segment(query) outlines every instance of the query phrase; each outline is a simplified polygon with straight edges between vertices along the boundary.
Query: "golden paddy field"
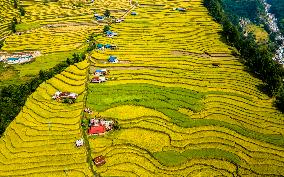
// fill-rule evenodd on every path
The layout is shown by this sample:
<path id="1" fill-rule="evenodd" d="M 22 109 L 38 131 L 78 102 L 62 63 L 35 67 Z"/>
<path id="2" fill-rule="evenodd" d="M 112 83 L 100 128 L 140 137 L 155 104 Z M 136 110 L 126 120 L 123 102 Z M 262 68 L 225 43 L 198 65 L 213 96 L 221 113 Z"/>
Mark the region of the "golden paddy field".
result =
<path id="1" fill-rule="evenodd" d="M 284 176 L 284 117 L 273 105 L 273 100 L 258 89 L 263 83 L 248 73 L 239 59 L 232 55 L 232 49 L 220 40 L 221 26 L 214 21 L 200 0 L 183 1 L 171 0 L 160 0 L 156 1 L 142 0 L 133 11 L 138 12 L 136 16 L 128 15 L 122 23 L 111 25 L 111 30 L 118 33 L 117 37 L 109 38 L 99 35 L 97 43 L 117 45 L 117 50 L 93 51 L 87 60 L 70 67 L 65 71 L 44 83 L 29 97 L 23 109 L 7 129 L 0 141 L 0 176 L 94 176 L 93 171 L 100 176 L 247 176 Z M 121 128 L 105 135 L 85 138 L 86 146 L 77 149 L 73 143 L 84 135 L 81 126 L 82 112 L 85 106 L 92 108 L 94 115 L 117 120 Z M 65 16 L 56 10 L 55 2 L 52 7 L 42 11 L 36 10 L 25 18 L 25 22 L 30 23 L 35 19 L 41 22 L 46 20 L 42 16 L 57 15 L 67 19 L 66 14 L 70 13 L 79 18 L 76 14 L 80 14 L 79 9 L 67 10 Z M 107 68 L 112 79 L 103 84 L 88 84 L 90 68 Z M 70 106 L 52 100 L 51 96 L 57 90 L 76 92 L 80 95 L 77 102 Z M 39 27 L 19 36 L 13 35 L 6 39 L 11 42 L 5 49 L 21 48 L 11 39 L 29 38 L 33 33 L 46 35 L 49 29 Z M 92 7 L 103 10 L 107 8 L 114 10 L 131 7 L 128 2 L 96 1 Z M 106 164 L 100 167 L 90 166 L 87 159 L 90 154 L 93 158 L 100 155 L 106 156 Z M 93 31 L 98 32 L 102 25 L 98 28 L 79 26 L 69 32 L 75 36 L 82 31 L 83 35 Z M 51 45 L 38 38 L 40 48 L 47 51 L 57 52 L 61 45 Z M 72 39 L 66 29 L 66 40 L 62 44 L 62 51 L 66 45 L 72 48 Z M 120 63 L 112 64 L 106 62 L 110 55 L 118 56 Z M 26 1 L 22 2 L 35 10 L 37 1 Z M 184 7 L 188 9 L 184 14 L 172 9 L 178 7 Z M 54 35 L 60 34 L 62 26 L 52 29 Z M 85 37 L 78 36 L 78 44 Z M 67 3 L 66 8 L 75 8 Z M 91 8 L 86 5 L 85 9 Z"/>

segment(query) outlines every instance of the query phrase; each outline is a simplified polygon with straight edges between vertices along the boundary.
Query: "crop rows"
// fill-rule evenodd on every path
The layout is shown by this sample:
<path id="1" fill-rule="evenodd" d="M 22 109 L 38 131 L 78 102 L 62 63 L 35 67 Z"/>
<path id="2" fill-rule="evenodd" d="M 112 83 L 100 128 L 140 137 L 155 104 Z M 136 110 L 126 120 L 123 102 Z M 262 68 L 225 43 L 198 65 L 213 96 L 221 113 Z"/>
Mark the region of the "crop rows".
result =
<path id="1" fill-rule="evenodd" d="M 11 33 L 10 26 L 11 22 L 13 17 L 17 17 L 18 16 L 18 12 L 13 6 L 12 2 L 8 0 L 2 0 L 0 3 L 0 39 L 4 38 L 6 36 Z"/>
<path id="2" fill-rule="evenodd" d="M 9 126 L 0 141 L 0 176 L 62 176 L 66 175 L 71 176 L 91 176 L 86 159 L 86 148 L 75 148 L 75 140 L 82 137 L 81 127 L 80 126 L 81 114 L 83 107 L 83 98 L 85 94 L 86 71 L 88 67 L 88 63 L 84 61 L 66 69 L 63 73 L 58 75 L 44 83 L 29 97 L 21 112 Z M 79 97 L 75 103 L 71 105 L 67 105 L 55 101 L 50 97 L 58 90 L 79 93 Z"/>
<path id="3" fill-rule="evenodd" d="M 103 44 L 108 43 L 117 45 L 119 49 L 93 52 L 91 61 L 95 67 L 106 68 L 110 70 L 110 78 L 115 78 L 103 84 L 89 85 L 88 105 L 96 111 L 101 117 L 117 119 L 121 129 L 101 137 L 89 138 L 93 157 L 103 154 L 106 158 L 106 165 L 94 169 L 103 176 L 119 175 L 124 176 L 230 176 L 263 176 L 284 175 L 283 167 L 284 161 L 283 115 L 273 107 L 273 101 L 258 89 L 263 83 L 247 72 L 239 60 L 232 55 L 232 50 L 220 40 L 221 26 L 214 22 L 200 0 L 188 1 L 151 1 L 139 1 L 140 6 L 136 7 L 137 16 L 128 16 L 124 23 L 112 25 L 111 30 L 118 33 L 118 37 L 110 38 L 101 37 L 97 40 Z M 117 56 L 120 62 L 115 64 L 104 63 L 110 55 Z M 187 7 L 187 12 L 177 12 L 172 9 L 178 7 Z"/>

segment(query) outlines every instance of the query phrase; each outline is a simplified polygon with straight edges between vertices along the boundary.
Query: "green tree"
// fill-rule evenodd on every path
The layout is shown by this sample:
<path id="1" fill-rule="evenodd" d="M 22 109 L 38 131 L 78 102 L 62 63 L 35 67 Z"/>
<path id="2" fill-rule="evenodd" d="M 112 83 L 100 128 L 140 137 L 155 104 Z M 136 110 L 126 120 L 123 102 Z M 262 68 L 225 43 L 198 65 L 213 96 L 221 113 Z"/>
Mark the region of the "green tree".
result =
<path id="1" fill-rule="evenodd" d="M 19 10 L 21 16 L 25 16 L 26 11 L 25 10 L 22 5 L 21 7 L 20 5 Z"/>
<path id="2" fill-rule="evenodd" d="M 276 97 L 276 101 L 275 102 L 277 107 L 280 111 L 284 112 L 284 90 L 283 85 L 279 90 L 278 95 Z"/>
<path id="3" fill-rule="evenodd" d="M 110 17 L 110 12 L 107 8 L 107 10 L 105 10 L 104 15 L 106 17 Z"/>
<path id="4" fill-rule="evenodd" d="M 110 26 L 109 25 L 105 25 L 103 31 L 105 33 L 110 30 Z"/>
<path id="5" fill-rule="evenodd" d="M 0 40 L 0 50 L 4 45 L 4 40 Z"/>
<path id="6" fill-rule="evenodd" d="M 14 20 L 12 20 L 10 27 L 10 28 L 14 34 L 16 31 L 16 24 Z"/>

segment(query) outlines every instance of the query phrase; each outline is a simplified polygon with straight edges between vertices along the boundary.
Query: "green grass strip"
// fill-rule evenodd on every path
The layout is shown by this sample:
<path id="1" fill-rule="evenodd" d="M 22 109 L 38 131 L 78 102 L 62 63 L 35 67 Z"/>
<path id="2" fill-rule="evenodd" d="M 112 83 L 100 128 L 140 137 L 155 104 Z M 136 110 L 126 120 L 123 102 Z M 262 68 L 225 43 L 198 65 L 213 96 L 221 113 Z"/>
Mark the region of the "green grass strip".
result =
<path id="1" fill-rule="evenodd" d="M 208 158 L 226 160 L 231 162 L 235 164 L 239 164 L 241 160 L 238 156 L 230 152 L 218 149 L 211 148 L 207 148 L 205 149 L 197 149 L 187 150 L 183 152 L 171 151 L 164 151 L 153 153 L 154 157 L 162 164 L 166 166 L 172 166 L 179 165 L 183 163 L 188 160 L 196 158 Z"/>

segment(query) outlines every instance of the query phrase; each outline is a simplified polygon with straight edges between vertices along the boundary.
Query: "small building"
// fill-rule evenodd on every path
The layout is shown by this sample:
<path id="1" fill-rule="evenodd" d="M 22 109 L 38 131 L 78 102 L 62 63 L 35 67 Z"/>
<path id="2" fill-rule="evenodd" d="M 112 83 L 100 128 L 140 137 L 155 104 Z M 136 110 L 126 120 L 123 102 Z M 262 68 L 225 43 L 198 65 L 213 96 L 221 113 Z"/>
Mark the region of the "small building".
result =
<path id="1" fill-rule="evenodd" d="M 117 33 L 110 31 L 106 31 L 106 36 L 109 37 L 113 37 L 119 35 Z"/>
<path id="2" fill-rule="evenodd" d="M 85 108 L 84 111 L 85 112 L 89 114 L 93 114 L 93 111 L 89 108 Z"/>
<path id="3" fill-rule="evenodd" d="M 133 11 L 132 13 L 131 11 L 131 15 L 136 16 L 137 14 L 137 13 Z"/>
<path id="4" fill-rule="evenodd" d="M 103 76 L 107 75 L 107 70 L 105 69 L 97 69 L 94 74 L 96 76 Z"/>
<path id="5" fill-rule="evenodd" d="M 103 156 L 99 156 L 95 158 L 94 157 L 93 161 L 96 166 L 100 166 L 106 163 L 105 157 Z"/>
<path id="6" fill-rule="evenodd" d="M 95 17 L 97 21 L 103 21 L 104 19 L 104 17 L 102 16 L 97 16 Z"/>
<path id="7" fill-rule="evenodd" d="M 97 43 L 97 49 L 103 50 L 104 49 L 104 45 L 99 43 L 98 45 Z"/>
<path id="8" fill-rule="evenodd" d="M 84 142 L 83 139 L 76 140 L 76 144 L 75 142 L 76 146 L 77 147 L 83 146 Z"/>
<path id="9" fill-rule="evenodd" d="M 91 126 L 88 131 L 88 134 L 91 135 L 100 135 L 105 133 L 106 131 L 106 130 L 105 126 L 101 125 L 97 126 Z"/>
<path id="10" fill-rule="evenodd" d="M 108 60 L 108 62 L 113 63 L 118 63 L 118 60 L 116 56 L 110 56 Z"/>
<path id="11" fill-rule="evenodd" d="M 54 99 L 75 99 L 73 100 L 77 99 L 78 95 L 79 94 L 68 92 L 62 92 L 58 91 L 51 97 Z"/>
<path id="12" fill-rule="evenodd" d="M 116 19 L 117 20 L 114 22 L 119 23 L 125 20 L 123 19 Z"/>
<path id="13" fill-rule="evenodd" d="M 183 8 L 178 7 L 180 8 L 175 8 L 172 10 L 176 10 L 181 12 L 185 12 L 186 10 L 187 9 Z"/>
<path id="14" fill-rule="evenodd" d="M 105 76 L 95 76 L 91 79 L 91 83 L 98 83 L 105 82 L 107 80 Z"/>
<path id="15" fill-rule="evenodd" d="M 106 49 L 113 49 L 111 50 L 116 49 L 116 46 L 115 45 L 107 44 L 104 46 Z"/>
<path id="16" fill-rule="evenodd" d="M 20 64 L 29 62 L 33 60 L 33 56 L 31 55 L 24 55 L 20 56 L 14 56 L 7 58 L 5 62 L 8 64 Z"/>

